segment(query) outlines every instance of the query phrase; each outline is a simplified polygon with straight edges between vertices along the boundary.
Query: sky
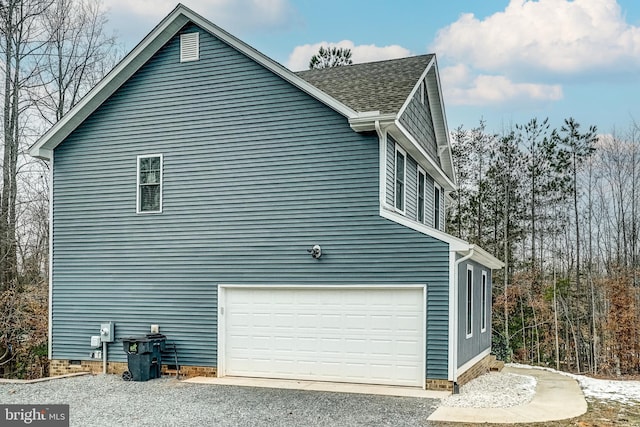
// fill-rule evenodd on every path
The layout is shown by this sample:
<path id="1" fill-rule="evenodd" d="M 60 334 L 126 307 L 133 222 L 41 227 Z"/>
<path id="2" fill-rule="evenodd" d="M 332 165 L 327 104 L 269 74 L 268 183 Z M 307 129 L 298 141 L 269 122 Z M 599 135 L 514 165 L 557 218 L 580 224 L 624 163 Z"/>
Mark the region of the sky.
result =
<path id="1" fill-rule="evenodd" d="M 624 132 L 636 121 L 640 124 L 640 0 L 630 0 L 369 0 L 183 0 L 183 4 L 278 62 L 295 71 L 307 68 L 310 57 L 323 45 L 347 47 L 352 50 L 354 63 L 365 62 L 430 53 L 436 54 L 449 129 L 475 127 L 484 119 L 488 131 L 499 133 L 535 118 L 549 118 L 552 127 L 560 127 L 566 118 L 573 117 L 585 128 L 595 124 L 599 133 Z M 113 31 L 127 52 L 145 37 L 176 5 L 175 0 L 103 0 L 109 19 L 109 31 Z"/>

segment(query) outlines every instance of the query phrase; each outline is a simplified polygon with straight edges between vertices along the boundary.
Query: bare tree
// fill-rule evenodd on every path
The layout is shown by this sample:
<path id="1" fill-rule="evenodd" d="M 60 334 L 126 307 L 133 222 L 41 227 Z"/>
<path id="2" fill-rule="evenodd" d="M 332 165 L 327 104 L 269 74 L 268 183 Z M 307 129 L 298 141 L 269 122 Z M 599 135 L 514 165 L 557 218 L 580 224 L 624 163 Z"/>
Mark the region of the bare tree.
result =
<path id="1" fill-rule="evenodd" d="M 34 96 L 36 100 L 35 104 L 42 117 L 50 124 L 55 123 L 81 99 L 115 64 L 121 56 L 114 37 L 106 33 L 107 18 L 101 1 L 91 0 L 57 0 L 42 16 L 43 27 L 48 40 L 43 53 L 43 61 L 39 75 L 40 83 Z"/>
<path id="2" fill-rule="evenodd" d="M 39 18 L 51 4 L 51 0 L 10 0 L 0 3 L 0 47 L 4 62 L 2 71 L 4 79 L 3 108 L 3 163 L 2 167 L 3 183 L 0 199 L 0 290 L 6 290 L 15 282 L 17 274 L 16 241 L 16 215 L 15 206 L 17 194 L 17 164 L 24 123 L 21 116 L 31 105 L 25 93 L 33 82 L 33 78 L 37 70 L 38 55 L 33 55 L 41 48 L 43 35 L 39 22 Z"/>
<path id="3" fill-rule="evenodd" d="M 14 376 L 29 376 L 46 374 L 47 295 L 46 288 L 48 252 L 48 167 L 46 163 L 26 157 L 25 148 L 36 140 L 43 130 L 58 120 L 67 112 L 112 68 L 119 56 L 114 39 L 105 34 L 106 15 L 99 2 L 91 0 L 0 0 L 0 68 L 4 78 L 2 135 L 3 160 L 2 169 L 3 179 L 0 194 L 0 310 L 3 314 L 0 323 L 0 370 Z M 25 372 L 25 367 L 40 366 L 34 371 Z"/>

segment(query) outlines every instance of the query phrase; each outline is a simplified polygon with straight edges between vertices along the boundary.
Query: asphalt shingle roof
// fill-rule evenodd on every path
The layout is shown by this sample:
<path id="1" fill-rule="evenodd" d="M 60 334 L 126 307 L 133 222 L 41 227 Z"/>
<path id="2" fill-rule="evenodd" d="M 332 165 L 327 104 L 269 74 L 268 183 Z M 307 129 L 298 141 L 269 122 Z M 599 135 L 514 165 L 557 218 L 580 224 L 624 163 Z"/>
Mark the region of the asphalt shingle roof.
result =
<path id="1" fill-rule="evenodd" d="M 390 113 L 397 113 L 404 103 L 432 58 L 432 54 L 404 58 L 344 66 L 295 72 L 298 76 L 334 98 L 358 112 L 379 111 L 383 114 Z"/>

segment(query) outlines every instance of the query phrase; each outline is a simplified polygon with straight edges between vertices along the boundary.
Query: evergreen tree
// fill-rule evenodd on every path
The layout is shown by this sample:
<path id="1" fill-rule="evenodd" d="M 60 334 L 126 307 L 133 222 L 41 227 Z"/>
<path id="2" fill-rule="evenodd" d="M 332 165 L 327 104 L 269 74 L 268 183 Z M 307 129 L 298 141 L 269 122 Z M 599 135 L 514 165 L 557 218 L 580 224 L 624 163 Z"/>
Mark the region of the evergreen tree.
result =
<path id="1" fill-rule="evenodd" d="M 318 69 L 349 65 L 353 64 L 351 50 L 347 48 L 331 47 L 324 48 L 322 45 L 319 49 L 318 53 L 312 56 L 309 63 L 309 69 Z"/>

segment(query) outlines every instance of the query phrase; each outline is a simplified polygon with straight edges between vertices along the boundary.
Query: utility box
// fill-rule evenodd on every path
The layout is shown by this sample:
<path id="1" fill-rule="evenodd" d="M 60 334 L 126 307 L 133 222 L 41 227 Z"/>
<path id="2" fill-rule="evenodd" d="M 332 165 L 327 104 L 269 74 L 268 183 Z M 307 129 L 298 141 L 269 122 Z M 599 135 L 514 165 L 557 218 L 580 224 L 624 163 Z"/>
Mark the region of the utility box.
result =
<path id="1" fill-rule="evenodd" d="M 109 343 L 114 342 L 115 338 L 114 329 L 114 324 L 113 322 L 109 322 L 107 323 L 102 323 L 100 327 L 100 333 L 101 341 Z"/>
<path id="2" fill-rule="evenodd" d="M 102 341 L 101 336 L 91 336 L 90 344 L 91 348 L 97 348 L 101 347 L 102 343 Z"/>

